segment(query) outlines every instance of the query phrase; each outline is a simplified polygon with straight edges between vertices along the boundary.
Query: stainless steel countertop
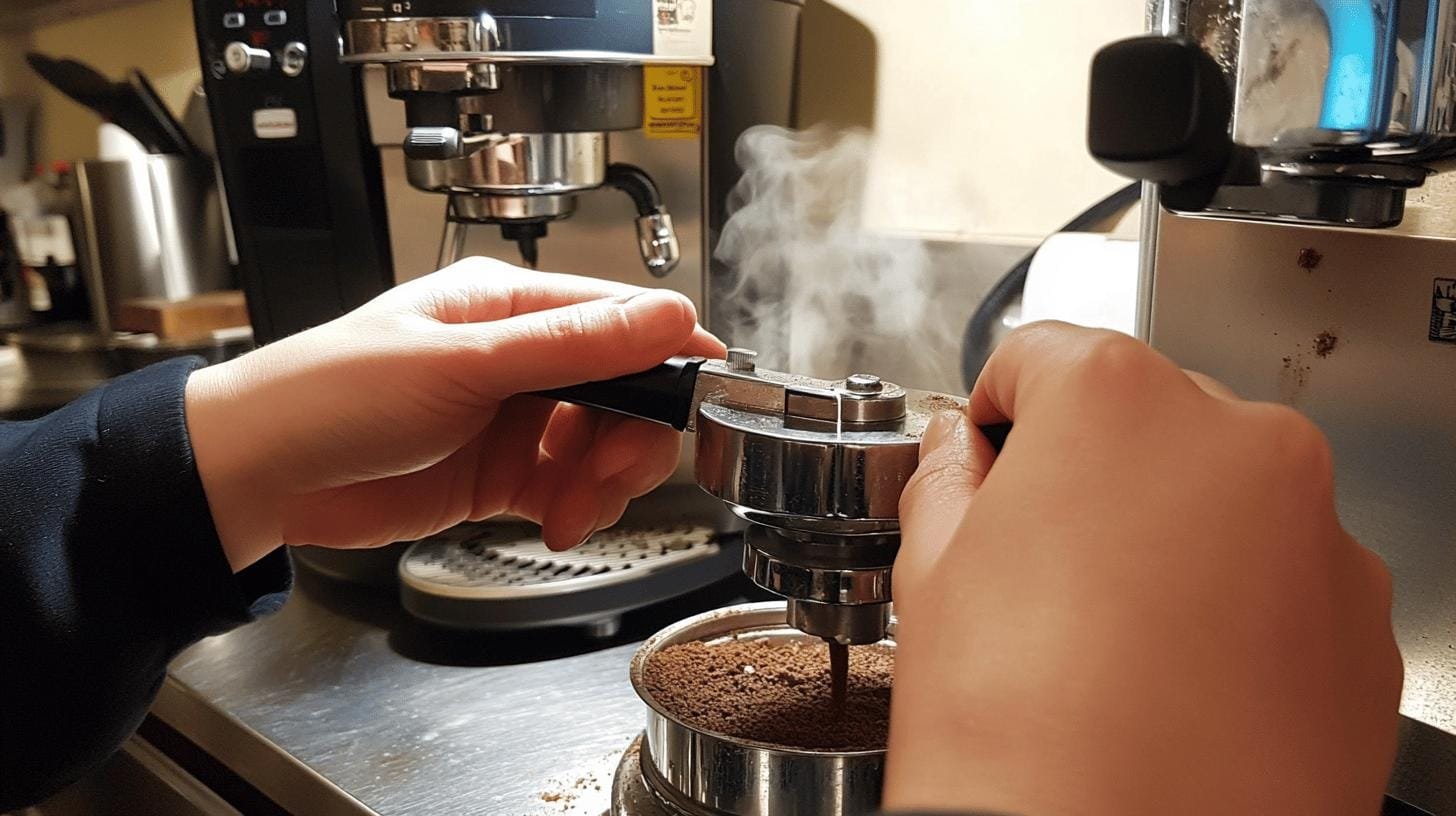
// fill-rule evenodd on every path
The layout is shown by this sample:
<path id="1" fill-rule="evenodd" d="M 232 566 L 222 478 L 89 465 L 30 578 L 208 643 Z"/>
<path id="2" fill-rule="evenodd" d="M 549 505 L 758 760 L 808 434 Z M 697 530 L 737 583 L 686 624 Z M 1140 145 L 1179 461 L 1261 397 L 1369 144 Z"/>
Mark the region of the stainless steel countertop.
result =
<path id="1" fill-rule="evenodd" d="M 197 644 L 176 659 L 152 712 L 290 811 L 313 814 L 533 814 L 603 814 L 609 807 L 612 770 L 644 723 L 645 712 L 628 683 L 628 664 L 638 641 L 674 619 L 737 599 L 737 580 L 685 600 L 627 616 L 622 634 L 600 649 L 581 634 L 563 631 L 493 635 L 441 632 L 410 621 L 387 594 L 340 585 L 301 572 L 299 586 L 279 614 Z"/>

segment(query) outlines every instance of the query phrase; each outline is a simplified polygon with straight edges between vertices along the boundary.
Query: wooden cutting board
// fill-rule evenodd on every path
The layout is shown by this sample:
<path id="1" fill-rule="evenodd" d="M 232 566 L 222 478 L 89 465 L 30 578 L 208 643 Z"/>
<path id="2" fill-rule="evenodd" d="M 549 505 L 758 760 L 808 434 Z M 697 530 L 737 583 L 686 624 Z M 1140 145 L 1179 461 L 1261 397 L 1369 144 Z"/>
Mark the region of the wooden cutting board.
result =
<path id="1" fill-rule="evenodd" d="M 115 329 L 123 331 L 154 333 L 161 339 L 193 338 L 207 335 L 216 330 L 249 325 L 244 294 L 239 290 L 226 290 L 199 295 L 189 299 L 174 301 L 158 298 L 141 298 L 124 301 L 114 322 Z"/>

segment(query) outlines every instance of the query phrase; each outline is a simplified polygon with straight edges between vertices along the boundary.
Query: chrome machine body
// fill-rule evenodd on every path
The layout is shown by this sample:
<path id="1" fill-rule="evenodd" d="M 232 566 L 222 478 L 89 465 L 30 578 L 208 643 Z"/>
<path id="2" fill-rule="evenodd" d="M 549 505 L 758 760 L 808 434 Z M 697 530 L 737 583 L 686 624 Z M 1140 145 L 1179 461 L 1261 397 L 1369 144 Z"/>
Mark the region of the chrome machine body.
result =
<path id="1" fill-rule="evenodd" d="M 1394 625 L 1406 666 L 1400 748 L 1387 813 L 1456 813 L 1456 535 L 1449 524 L 1456 497 L 1456 184 L 1445 170 L 1456 156 L 1456 2 L 1433 0 L 1349 2 L 1318 0 L 1168 0 L 1149 7 L 1153 35 L 1111 45 L 1094 60 L 1089 141 L 1094 155 L 1112 169 L 1145 181 L 1138 332 L 1181 365 L 1217 376 L 1245 397 L 1284 402 L 1302 410 L 1324 430 L 1334 451 L 1339 512 L 1348 531 L 1384 558 L 1394 577 Z"/>
<path id="2" fill-rule="evenodd" d="M 643 265 L 656 276 L 667 275 L 677 264 L 681 254 L 671 218 L 651 174 L 634 165 L 609 163 L 607 132 L 642 128 L 644 121 L 644 64 L 711 65 L 711 3 L 672 26 L 641 3 L 603 0 L 604 10 L 571 3 L 537 3 L 530 25 L 511 20 L 507 8 L 499 21 L 484 3 L 417 0 L 398 10 L 370 0 L 357 0 L 341 5 L 344 61 L 386 66 L 388 95 L 403 102 L 407 130 L 402 145 L 408 181 L 414 188 L 449 196 L 437 265 L 449 264 L 464 254 L 466 224 L 498 224 L 503 237 L 516 243 L 527 266 L 538 262 L 537 240 L 545 236 L 548 224 L 573 214 L 578 194 L 607 185 L 628 193 L 636 208 L 638 245 Z M 575 18 L 580 25 L 539 25 L 552 13 Z M 582 42 L 578 28 L 592 32 Z"/>

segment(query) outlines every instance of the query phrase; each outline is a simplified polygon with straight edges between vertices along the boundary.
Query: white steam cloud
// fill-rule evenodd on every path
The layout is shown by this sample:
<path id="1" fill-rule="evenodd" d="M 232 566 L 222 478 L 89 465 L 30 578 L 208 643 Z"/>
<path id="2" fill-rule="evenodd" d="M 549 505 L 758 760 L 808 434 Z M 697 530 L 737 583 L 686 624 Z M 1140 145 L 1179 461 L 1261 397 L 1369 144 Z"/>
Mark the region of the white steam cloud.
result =
<path id="1" fill-rule="evenodd" d="M 719 239 L 715 258 L 732 273 L 733 286 L 724 294 L 732 314 L 727 334 L 735 345 L 756 348 L 765 367 L 828 378 L 839 378 L 861 370 L 912 387 L 933 387 L 946 367 L 945 354 L 958 353 L 961 325 L 950 325 L 942 309 L 931 308 L 935 294 L 927 246 L 920 240 L 878 233 L 867 226 L 866 184 L 873 154 L 871 136 L 862 130 L 836 131 L 825 128 L 797 131 L 761 125 L 744 132 L 735 149 L 743 175 L 729 197 L 730 216 Z"/>

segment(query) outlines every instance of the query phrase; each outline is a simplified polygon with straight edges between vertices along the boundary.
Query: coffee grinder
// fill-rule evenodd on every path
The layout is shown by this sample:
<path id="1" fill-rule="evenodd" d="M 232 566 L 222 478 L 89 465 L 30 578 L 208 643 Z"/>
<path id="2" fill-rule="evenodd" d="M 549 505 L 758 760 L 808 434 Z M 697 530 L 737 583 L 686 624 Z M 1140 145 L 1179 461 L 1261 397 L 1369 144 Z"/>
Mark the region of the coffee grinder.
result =
<path id="1" fill-rule="evenodd" d="M 1284 402 L 1317 422 L 1333 446 L 1338 507 L 1345 528 L 1384 559 L 1394 578 L 1393 624 L 1405 662 L 1400 751 L 1388 790 L 1387 813 L 1456 813 L 1456 713 L 1450 695 L 1456 684 L 1456 554 L 1449 522 L 1456 489 L 1456 174 L 1436 174 L 1456 162 L 1456 3 L 1449 0 L 1241 0 L 1156 0 L 1148 5 L 1151 35 L 1115 43 L 1098 54 L 1092 66 L 1089 142 L 1094 156 L 1112 170 L 1144 181 L 1138 333 L 1182 366 L 1207 372 L 1247 398 Z"/>

